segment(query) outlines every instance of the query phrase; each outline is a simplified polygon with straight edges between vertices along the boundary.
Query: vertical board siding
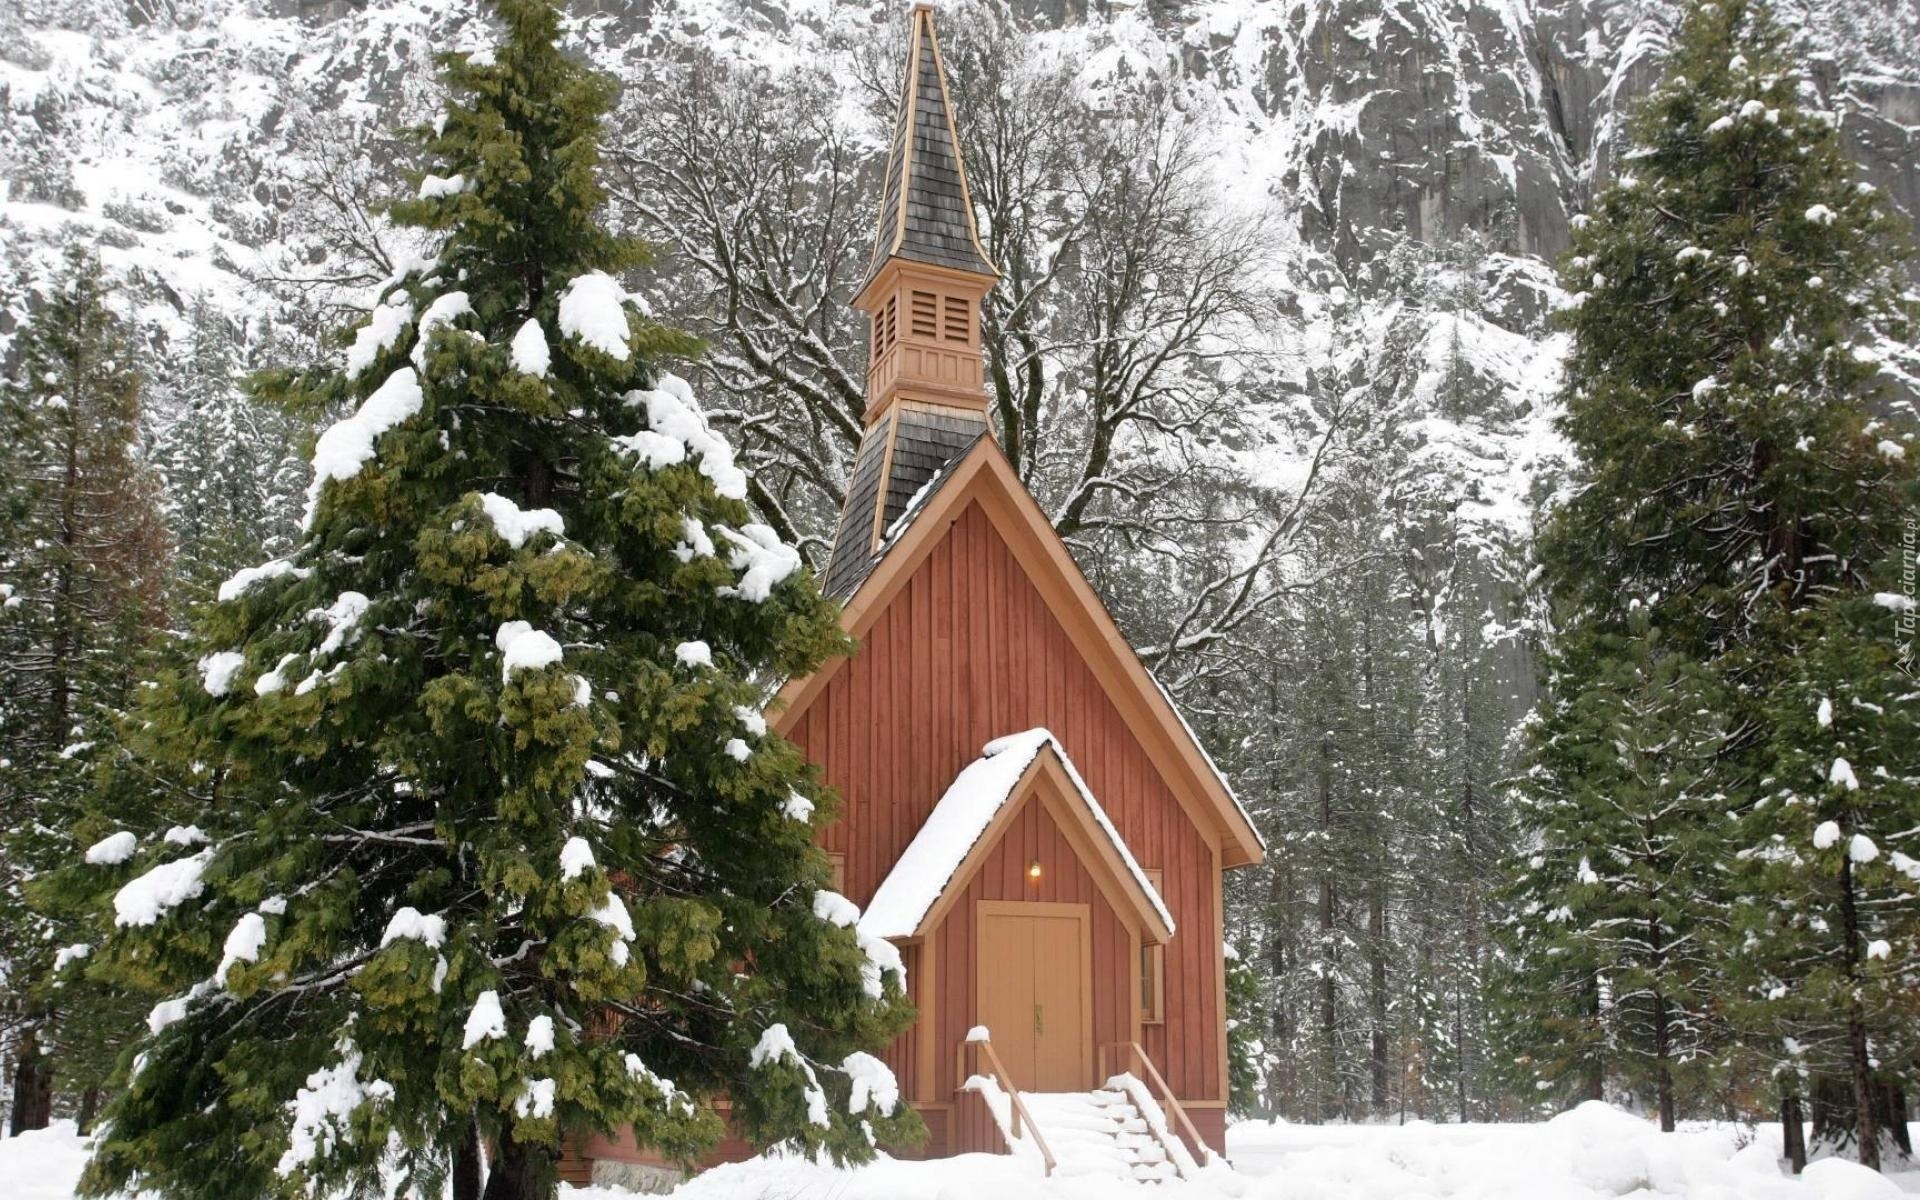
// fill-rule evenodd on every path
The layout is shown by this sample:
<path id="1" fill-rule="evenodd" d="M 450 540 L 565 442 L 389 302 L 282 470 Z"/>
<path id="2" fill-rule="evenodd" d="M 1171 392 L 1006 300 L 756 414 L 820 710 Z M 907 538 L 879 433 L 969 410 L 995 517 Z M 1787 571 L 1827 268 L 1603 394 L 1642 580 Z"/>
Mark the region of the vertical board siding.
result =
<path id="1" fill-rule="evenodd" d="M 840 819 L 822 832 L 823 846 L 845 855 L 847 894 L 865 905 L 957 773 L 993 738 L 1044 725 L 1054 732 L 1143 867 L 1161 869 L 1177 931 L 1166 953 L 1166 1022 L 1144 1027 L 1144 1047 L 1182 1099 L 1224 1099 L 1219 1060 L 1224 1027 L 1216 991 L 1221 929 L 1212 852 L 1055 617 L 978 504 L 969 504 L 868 631 L 853 661 L 837 672 L 790 733 L 843 797 Z M 976 982 L 968 901 L 956 906 L 937 948 L 941 1028 L 935 1031 L 936 1100 L 952 1099 L 956 1047 L 971 1021 Z M 1097 1003 L 1097 1027 L 1124 1026 L 1129 1005 L 1124 985 Z M 1020 887 L 1025 860 L 1010 853 L 990 866 L 1000 888 Z M 1096 929 L 1096 956 L 1132 948 L 1115 922 Z M 980 1106 L 956 1104 L 953 1142 L 967 1144 Z M 905 1082 L 913 1070 L 910 1038 L 902 1038 L 888 1057 Z M 1034 828 L 1019 836 L 1052 839 L 1053 853 L 1066 855 L 1059 831 Z"/>

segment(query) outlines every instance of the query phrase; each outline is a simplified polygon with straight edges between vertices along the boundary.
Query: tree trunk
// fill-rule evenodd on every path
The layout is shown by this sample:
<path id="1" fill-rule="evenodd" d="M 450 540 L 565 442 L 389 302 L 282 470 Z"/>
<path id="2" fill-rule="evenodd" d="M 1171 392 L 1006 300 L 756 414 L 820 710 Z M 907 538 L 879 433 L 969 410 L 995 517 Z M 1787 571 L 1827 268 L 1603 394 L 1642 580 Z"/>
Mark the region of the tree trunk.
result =
<path id="1" fill-rule="evenodd" d="M 1319 780 L 1321 829 L 1325 842 L 1320 869 L 1319 892 L 1319 924 L 1322 948 L 1320 987 L 1320 1020 L 1325 1059 L 1325 1077 L 1322 1085 L 1321 1120 L 1330 1120 L 1342 1115 L 1338 1041 L 1337 988 L 1333 966 L 1335 944 L 1336 904 L 1330 846 L 1332 837 L 1331 798 L 1331 768 L 1332 748 L 1330 740 L 1322 738 Z"/>
<path id="2" fill-rule="evenodd" d="M 450 1181 L 451 1187 L 450 1200 L 481 1200 L 482 1178 L 482 1168 L 479 1141 L 476 1129 L 470 1121 L 466 1126 L 463 1137 L 454 1149 Z"/>
<path id="3" fill-rule="evenodd" d="M 1807 1154 L 1801 1100 L 1796 1091 L 1785 1091 L 1782 1096 L 1780 1108 L 1783 1138 L 1783 1155 L 1789 1162 L 1794 1175 L 1799 1175 L 1807 1166 Z"/>
<path id="4" fill-rule="evenodd" d="M 1865 1024 L 1858 998 L 1858 967 L 1862 959 L 1861 937 L 1851 874 L 1851 854 L 1842 855 L 1839 883 L 1848 979 L 1855 989 L 1855 998 L 1849 1005 L 1847 1033 L 1858 1155 L 1861 1164 L 1875 1170 L 1881 1167 L 1878 1131 L 1876 1086 Z"/>
<path id="5" fill-rule="evenodd" d="M 504 1134 L 497 1147 L 481 1200 L 552 1200 L 557 1182 L 553 1154 L 544 1147 L 519 1143 Z"/>
<path id="6" fill-rule="evenodd" d="M 1810 1094 L 1810 1145 L 1816 1148 L 1825 1148 L 1835 1152 L 1845 1152 L 1851 1145 L 1855 1135 L 1855 1123 L 1851 1109 L 1852 1094 L 1846 1078 L 1824 1073 L 1812 1079 Z"/>
<path id="7" fill-rule="evenodd" d="M 82 1093 L 76 1117 L 78 1131 L 83 1134 L 91 1133 L 98 1114 L 101 1098 L 101 1092 L 98 1086 L 86 1088 Z"/>
<path id="8" fill-rule="evenodd" d="M 1674 1099 L 1671 1066 L 1670 1017 L 1667 999 L 1662 989 L 1656 985 L 1652 992 L 1656 1095 L 1661 1131 L 1670 1133 L 1675 1131 Z M 1657 920 L 1648 920 L 1648 938 L 1655 975 L 1664 973 L 1664 941 L 1663 932 Z"/>
<path id="9" fill-rule="evenodd" d="M 1388 1004 L 1386 950 L 1388 927 L 1384 881 L 1375 881 L 1371 901 L 1370 921 L 1371 943 L 1370 947 L 1371 1087 L 1371 1107 L 1376 1118 L 1384 1118 L 1388 1111 Z"/>
<path id="10" fill-rule="evenodd" d="M 1675 1131 L 1674 1097 L 1670 1057 L 1669 1017 L 1666 999 L 1662 993 L 1656 990 L 1653 997 L 1656 1071 L 1655 1078 L 1657 1103 L 1661 1131 L 1670 1133 Z"/>
<path id="11" fill-rule="evenodd" d="M 1907 1119 L 1907 1105 L 1904 1092 L 1895 1084 L 1888 1083 L 1882 1085 L 1878 1091 L 1881 1102 L 1879 1119 L 1881 1126 L 1888 1130 L 1894 1143 L 1906 1158 L 1912 1159 L 1914 1151 Z"/>
<path id="12" fill-rule="evenodd" d="M 1456 1068 L 1456 1092 L 1459 1123 L 1464 1124 L 1469 1120 L 1467 1076 L 1467 1056 L 1465 1035 L 1463 990 L 1456 984 L 1454 991 Z"/>
<path id="13" fill-rule="evenodd" d="M 1583 1088 L 1585 1099 L 1596 1101 L 1605 1101 L 1605 1061 L 1600 1049 L 1602 1042 L 1596 1038 L 1591 1056 L 1583 1067 Z M 1589 972 L 1584 979 L 1582 999 L 1583 1008 L 1595 1030 L 1599 1027 L 1601 1011 L 1601 1000 L 1598 974 Z"/>
<path id="14" fill-rule="evenodd" d="M 9 1123 L 9 1136 L 17 1136 L 26 1131 L 46 1128 L 51 1121 L 53 1090 L 52 1064 L 40 1050 L 37 1030 L 29 1026 L 16 1043 L 12 1106 Z"/>

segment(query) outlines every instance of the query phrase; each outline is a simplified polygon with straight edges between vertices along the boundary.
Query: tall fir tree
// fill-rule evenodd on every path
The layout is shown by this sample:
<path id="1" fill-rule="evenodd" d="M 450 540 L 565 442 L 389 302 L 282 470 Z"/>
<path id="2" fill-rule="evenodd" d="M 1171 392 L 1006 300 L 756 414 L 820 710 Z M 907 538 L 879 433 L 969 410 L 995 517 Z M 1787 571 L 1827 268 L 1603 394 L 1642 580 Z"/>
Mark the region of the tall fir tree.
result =
<path id="1" fill-rule="evenodd" d="M 1747 1049 L 1776 1064 L 1784 1101 L 1797 1099 L 1797 1050 L 1815 1031 L 1772 1007 L 1843 958 L 1869 974 L 1857 929 L 1809 914 L 1808 936 L 1827 943 L 1824 956 L 1795 956 L 1785 945 L 1802 934 L 1761 896 L 1768 872 L 1791 869 L 1837 904 L 1846 870 L 1778 826 L 1784 809 L 1807 807 L 1809 762 L 1832 751 L 1806 730 L 1807 671 L 1828 655 L 1865 667 L 1894 643 L 1893 612 L 1869 602 L 1877 578 L 1899 570 L 1901 515 L 1914 504 L 1912 424 L 1876 416 L 1882 346 L 1909 331 L 1902 229 L 1873 187 L 1857 180 L 1828 115 L 1804 109 L 1776 27 L 1758 3 L 1730 0 L 1691 8 L 1675 37 L 1665 79 L 1638 111 L 1619 180 L 1597 197 L 1565 267 L 1573 301 L 1563 429 L 1585 463 L 1580 484 L 1544 525 L 1539 552 L 1564 663 L 1555 703 L 1572 703 L 1605 672 L 1604 658 L 1580 651 L 1626 631 L 1625 597 L 1645 597 L 1668 649 L 1708 671 L 1724 704 L 1724 741 L 1709 778 L 1732 818 L 1718 891 L 1702 878 L 1699 927 L 1734 930 L 1716 956 L 1727 978 L 1760 963 L 1780 973 L 1763 980 L 1748 974 L 1739 1030 Z M 1886 1012 L 1863 1003 L 1840 1091 L 1868 1099 L 1912 1065 L 1858 1049 L 1900 1043 Z M 1868 783 L 1882 836 L 1912 826 L 1912 786 L 1888 763 L 1888 777 Z M 1895 704 L 1854 735 L 1855 757 L 1889 757 L 1905 729 Z M 1877 1163 L 1868 1102 L 1847 1116 L 1862 1160 Z"/>
<path id="2" fill-rule="evenodd" d="M 1522 784 L 1522 812 L 1539 839 L 1515 874 L 1504 932 L 1508 963 L 1502 1017 L 1509 1048 L 1519 1056 L 1520 1082 L 1567 1099 L 1599 1098 L 1609 1070 L 1617 1086 L 1650 1097 L 1663 1131 L 1673 1131 L 1678 1113 L 1676 1088 L 1697 1096 L 1713 1056 L 1725 1044 L 1714 1008 L 1717 975 L 1714 952 L 1726 821 L 1725 798 L 1715 789 L 1716 761 L 1725 747 L 1724 702 L 1714 677 L 1693 661 L 1666 651 L 1644 605 L 1630 609 L 1627 632 L 1568 653 L 1592 658 L 1593 670 L 1532 728 L 1536 764 Z"/>
<path id="3" fill-rule="evenodd" d="M 97 258 L 77 245 L 68 252 L 64 268 L 20 338 L 17 368 L 0 395 L 0 699 L 0 806 L 8 827 L 0 837 L 0 1003 L 10 1038 L 12 1130 L 44 1126 L 52 1113 L 56 1083 L 77 1081 L 83 1095 L 103 1081 L 96 1055 L 62 1079 L 61 1043 L 75 1050 L 118 1037 L 120 1029 L 80 1022 L 62 1030 L 62 1015 L 101 999 L 79 985 L 60 991 L 52 974 L 70 922 L 35 910 L 30 892 L 36 876 L 74 857 L 76 824 L 87 805 L 95 761 L 114 754 L 116 724 L 127 708 L 161 619 L 167 542 L 157 515 L 158 483 L 140 448 L 140 380 L 127 334 L 111 309 Z"/>
<path id="4" fill-rule="evenodd" d="M 471 1190 L 477 1143 L 490 1147 L 487 1200 L 548 1197 L 568 1139 L 625 1129 L 672 1157 L 695 1157 L 721 1137 L 720 1096 L 740 1137 L 857 1159 L 918 1126 L 873 1054 L 909 1017 L 898 954 L 859 932 L 812 834 L 833 808 L 802 756 L 761 719 L 771 685 L 847 649 L 835 618 L 791 548 L 748 519 L 745 479 L 683 385 L 658 364 L 690 343 L 647 322 L 615 278 L 645 252 L 601 227 L 596 165 L 610 84 L 560 52 L 558 10 L 547 0 L 499 0 L 500 46 L 444 60 L 453 98 L 426 143 L 436 168 L 395 216 L 440 235 L 437 257 L 405 267 L 345 352 L 345 366 L 282 383 L 355 411 L 319 436 L 305 532 L 293 554 L 224 583 L 198 634 L 198 668 L 161 679 L 143 743 L 150 768 L 172 782 L 62 882 L 93 894 L 105 936 L 86 961 L 92 976 L 163 993 L 82 1185 L 99 1196 L 133 1185 L 172 1198 L 379 1193 L 383 1164 L 413 1191 Z"/>

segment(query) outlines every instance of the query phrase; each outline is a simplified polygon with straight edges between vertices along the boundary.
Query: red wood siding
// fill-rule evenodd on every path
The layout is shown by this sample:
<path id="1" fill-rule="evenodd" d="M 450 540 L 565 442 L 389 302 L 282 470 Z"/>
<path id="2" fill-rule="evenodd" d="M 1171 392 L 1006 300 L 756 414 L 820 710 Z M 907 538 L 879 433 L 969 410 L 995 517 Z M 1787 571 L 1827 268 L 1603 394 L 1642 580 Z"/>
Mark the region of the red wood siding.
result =
<path id="1" fill-rule="evenodd" d="M 1143 867 L 1160 868 L 1177 928 L 1166 959 L 1167 1021 L 1145 1027 L 1143 1045 L 1182 1099 L 1223 1099 L 1221 1043 L 1225 1031 L 1218 988 L 1220 943 L 1219 884 L 1214 855 L 1015 558 L 978 505 L 970 503 L 870 628 L 857 655 L 840 669 L 789 732 L 844 798 L 839 821 L 822 833 L 826 849 L 846 854 L 846 892 L 864 906 L 956 774 L 996 737 L 1043 725 L 1053 730 Z M 913 1096 L 952 1102 L 949 1076 L 964 1021 L 951 1028 L 945 1014 L 972 1005 L 973 978 L 966 964 L 943 961 L 935 967 L 942 1017 L 931 1059 L 938 1065 L 933 1095 L 918 1090 L 916 1056 L 903 1040 L 888 1056 Z M 959 1105 L 955 1125 L 971 1106 Z"/>

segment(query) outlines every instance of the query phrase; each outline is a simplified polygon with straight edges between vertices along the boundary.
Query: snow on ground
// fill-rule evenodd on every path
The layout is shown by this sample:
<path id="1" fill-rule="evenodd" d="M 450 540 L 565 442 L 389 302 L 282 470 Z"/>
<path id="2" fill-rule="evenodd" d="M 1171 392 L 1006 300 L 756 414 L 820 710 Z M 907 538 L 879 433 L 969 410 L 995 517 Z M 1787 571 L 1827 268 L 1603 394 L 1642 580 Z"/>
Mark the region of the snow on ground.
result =
<path id="1" fill-rule="evenodd" d="M 1776 1157 L 1779 1127 L 1697 1122 L 1664 1137 L 1647 1121 L 1601 1105 L 1589 1105 L 1541 1125 L 1328 1126 L 1239 1124 L 1228 1133 L 1233 1170 L 1215 1167 L 1198 1180 L 1152 1189 L 1096 1178 L 1040 1178 L 1031 1162 L 1006 1156 L 978 1154 L 924 1163 L 887 1160 L 844 1171 L 790 1158 L 766 1157 L 714 1169 L 671 1193 L 678 1200 L 1097 1200 L 1135 1193 L 1170 1200 L 1793 1200 L 1898 1200 L 1920 1193 L 1920 1171 L 1881 1177 L 1849 1162 L 1816 1162 L 1799 1181 L 1782 1175 Z M 9 1200 L 70 1200 L 87 1152 L 70 1121 L 46 1130 L 0 1141 L 0 1172 Z M 630 1200 L 633 1193 L 607 1188 L 562 1188 L 561 1200 Z"/>
<path id="2" fill-rule="evenodd" d="M 1884 1178 L 1848 1162 L 1815 1163 L 1800 1181 L 1783 1175 L 1776 1158 L 1778 1126 L 1694 1125 L 1666 1137 L 1645 1120 L 1602 1105 L 1590 1105 L 1540 1125 L 1331 1126 L 1239 1124 L 1227 1135 L 1233 1170 L 1214 1168 L 1197 1180 L 1139 1192 L 1176 1200 L 1595 1200 L 1895 1200 L 1920 1192 L 1920 1172 Z M 884 1161 L 856 1170 L 838 1170 L 790 1160 L 763 1158 L 710 1171 L 671 1193 L 678 1200 L 1101 1200 L 1136 1191 L 1136 1186 L 1098 1178 L 1038 1178 L 1031 1163 L 994 1154 L 923 1163 Z M 606 1189 L 582 1189 L 571 1200 L 621 1200 L 624 1194 Z"/>

